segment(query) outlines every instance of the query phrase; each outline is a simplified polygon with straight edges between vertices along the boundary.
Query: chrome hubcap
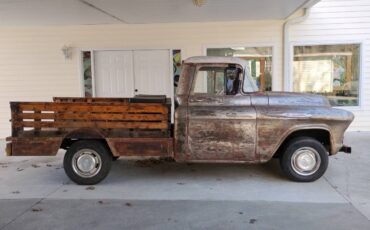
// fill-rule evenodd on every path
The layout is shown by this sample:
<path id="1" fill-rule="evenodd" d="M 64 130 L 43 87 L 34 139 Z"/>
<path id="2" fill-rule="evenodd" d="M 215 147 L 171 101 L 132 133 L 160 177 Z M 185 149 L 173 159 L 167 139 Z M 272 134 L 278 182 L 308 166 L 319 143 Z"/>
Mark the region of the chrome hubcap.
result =
<path id="1" fill-rule="evenodd" d="M 321 159 L 319 154 L 314 148 L 308 147 L 304 147 L 297 149 L 293 154 L 291 160 L 292 167 L 295 172 L 300 175 L 307 176 L 314 174 L 319 168 L 321 163 Z"/>
<path id="2" fill-rule="evenodd" d="M 81 149 L 73 156 L 72 163 L 72 167 L 75 173 L 81 177 L 85 178 L 89 178 L 94 176 L 98 174 L 101 169 L 101 158 L 97 152 L 93 150 L 89 149 Z"/>

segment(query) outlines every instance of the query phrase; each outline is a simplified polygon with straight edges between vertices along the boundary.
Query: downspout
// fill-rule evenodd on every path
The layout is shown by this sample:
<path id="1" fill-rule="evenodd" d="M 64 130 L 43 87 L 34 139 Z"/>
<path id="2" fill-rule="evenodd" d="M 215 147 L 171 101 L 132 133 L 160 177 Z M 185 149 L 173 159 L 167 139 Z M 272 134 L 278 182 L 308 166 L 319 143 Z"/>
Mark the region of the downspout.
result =
<path id="1" fill-rule="evenodd" d="M 289 27 L 294 24 L 300 23 L 306 20 L 310 13 L 310 7 L 307 7 L 303 9 L 304 11 L 303 15 L 299 17 L 295 18 L 289 19 L 284 23 L 283 41 L 284 53 L 283 51 L 284 57 L 284 91 L 292 91 L 291 78 L 291 50 L 289 36 Z"/>

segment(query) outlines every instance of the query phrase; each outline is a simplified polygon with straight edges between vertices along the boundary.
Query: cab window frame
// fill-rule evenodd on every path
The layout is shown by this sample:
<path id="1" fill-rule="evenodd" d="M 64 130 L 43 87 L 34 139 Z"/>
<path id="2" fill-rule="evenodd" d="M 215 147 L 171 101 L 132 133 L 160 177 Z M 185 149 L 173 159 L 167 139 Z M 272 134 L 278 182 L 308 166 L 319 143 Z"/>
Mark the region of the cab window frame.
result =
<path id="1" fill-rule="evenodd" d="M 224 63 L 226 64 L 221 64 L 205 63 L 207 64 L 202 64 L 198 65 L 195 71 L 193 76 L 192 83 L 189 95 L 192 96 L 205 96 L 228 97 L 232 97 L 243 93 L 244 72 L 244 68 L 241 66 L 237 64 L 230 64 Z M 194 93 L 194 91 L 197 79 L 198 73 L 203 70 L 200 70 L 203 68 L 223 68 L 224 70 L 224 91 L 222 95 L 203 93 Z M 235 94 L 226 94 L 226 83 L 227 85 L 225 72 L 227 68 L 231 67 L 231 66 L 236 68 L 240 70 L 239 77 L 238 75 L 239 81 L 239 88 L 237 93 Z"/>

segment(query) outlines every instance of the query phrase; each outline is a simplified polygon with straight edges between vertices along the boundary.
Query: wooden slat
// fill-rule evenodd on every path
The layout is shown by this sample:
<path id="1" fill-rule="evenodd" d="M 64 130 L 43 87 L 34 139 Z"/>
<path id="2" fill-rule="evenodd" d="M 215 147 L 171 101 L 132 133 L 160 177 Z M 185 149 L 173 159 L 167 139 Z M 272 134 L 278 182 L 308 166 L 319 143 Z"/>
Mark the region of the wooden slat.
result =
<path id="1" fill-rule="evenodd" d="M 120 101 L 112 102 L 107 99 L 107 103 L 93 102 L 88 103 L 86 102 L 11 102 L 12 112 L 12 117 L 13 137 L 17 136 L 19 132 L 25 131 L 25 128 L 34 128 L 30 130 L 35 135 L 39 135 L 44 132 L 47 132 L 51 128 L 58 132 L 62 132 L 70 128 L 95 128 L 113 130 L 129 130 L 133 129 L 142 130 L 158 130 L 167 132 L 170 126 L 169 121 L 169 105 L 160 103 L 128 103 Z"/>
<path id="2" fill-rule="evenodd" d="M 151 104 L 142 103 L 124 104 L 106 105 L 108 104 L 96 104 L 76 103 L 48 102 L 44 103 L 40 102 L 23 102 L 18 104 L 21 111 L 34 111 L 38 110 L 45 111 L 53 111 L 62 112 L 66 111 L 75 112 L 116 112 L 147 113 L 155 113 L 168 114 L 168 109 L 166 105 L 160 104 L 151 103 Z"/>
<path id="3" fill-rule="evenodd" d="M 23 119 L 49 119 L 66 120 L 70 119 L 79 120 L 107 120 L 112 121 L 116 120 L 139 121 L 158 121 L 167 119 L 167 115 L 163 114 L 129 114 L 115 113 L 117 114 L 111 113 L 55 113 L 22 113 L 18 116 Z"/>
<path id="4" fill-rule="evenodd" d="M 20 122 L 15 122 L 13 123 L 15 127 L 20 127 L 43 128 L 99 128 L 106 129 L 110 128 L 133 129 L 168 129 L 168 122 L 163 121 L 159 122 L 90 122 L 92 121 L 84 122 L 81 121 L 77 122 L 65 122 L 61 121 L 53 122 L 48 122 L 40 121 L 42 122 L 25 121 Z"/>

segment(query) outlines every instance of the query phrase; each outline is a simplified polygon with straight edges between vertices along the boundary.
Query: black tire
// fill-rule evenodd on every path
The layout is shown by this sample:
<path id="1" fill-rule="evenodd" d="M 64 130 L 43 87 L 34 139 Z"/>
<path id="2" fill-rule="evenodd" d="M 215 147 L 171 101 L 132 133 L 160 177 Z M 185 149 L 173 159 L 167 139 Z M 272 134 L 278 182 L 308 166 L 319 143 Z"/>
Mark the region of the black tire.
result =
<path id="1" fill-rule="evenodd" d="M 98 183 L 104 179 L 109 173 L 111 166 L 112 158 L 111 154 L 104 144 L 98 141 L 82 140 L 83 141 L 78 141 L 71 145 L 65 154 L 63 164 L 65 172 L 70 179 L 76 183 L 80 185 L 93 185 Z M 79 170 L 76 158 L 73 157 L 77 154 L 81 154 L 81 150 L 89 150 L 85 152 L 88 153 L 91 151 L 91 154 L 84 154 L 90 156 L 92 155 L 95 156 L 88 159 L 98 159 L 94 167 L 94 173 L 85 173 L 88 175 L 80 176 L 85 172 L 79 171 Z"/>
<path id="2" fill-rule="evenodd" d="M 301 182 L 311 182 L 316 180 L 320 178 L 325 172 L 328 166 L 328 162 L 329 160 L 327 151 L 323 145 L 318 141 L 312 138 L 308 137 L 298 137 L 289 141 L 285 146 L 283 150 L 283 154 L 280 159 L 280 163 L 282 170 L 288 178 L 294 181 Z M 305 171 L 299 166 L 298 159 L 300 154 L 304 153 L 304 151 L 308 152 L 311 159 L 314 158 L 315 160 L 314 166 L 311 170 Z"/>

